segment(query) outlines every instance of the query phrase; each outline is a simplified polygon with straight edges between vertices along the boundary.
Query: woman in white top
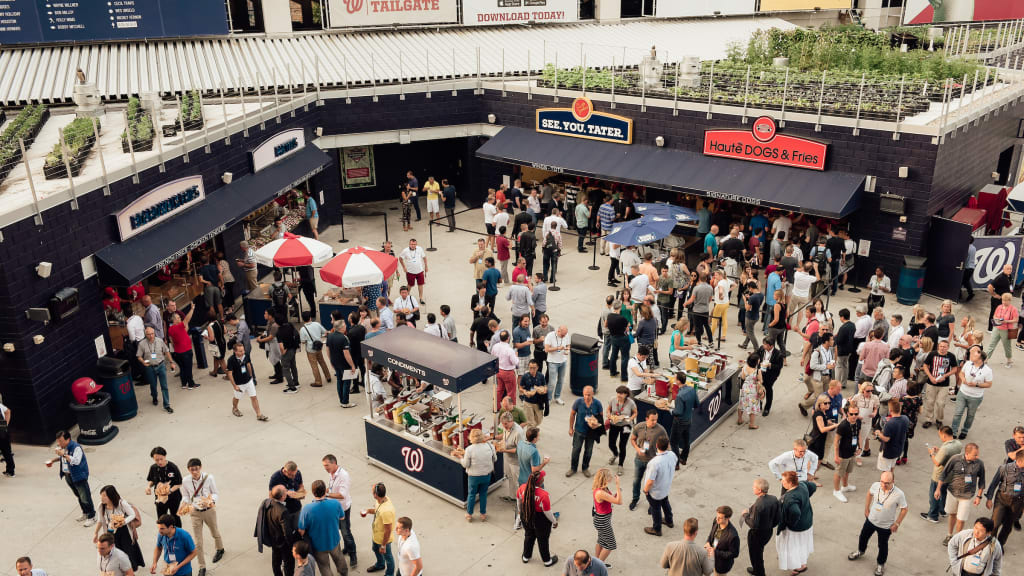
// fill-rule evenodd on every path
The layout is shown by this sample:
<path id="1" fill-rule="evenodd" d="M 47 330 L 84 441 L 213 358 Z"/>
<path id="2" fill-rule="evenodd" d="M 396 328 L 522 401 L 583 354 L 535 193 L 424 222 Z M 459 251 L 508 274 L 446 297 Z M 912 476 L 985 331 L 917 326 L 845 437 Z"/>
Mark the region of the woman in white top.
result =
<path id="1" fill-rule="evenodd" d="M 230 266 L 222 251 L 218 251 L 216 255 L 217 261 L 217 266 L 220 272 L 223 283 L 223 302 L 226 307 L 233 306 L 234 302 L 234 288 L 235 280 L 231 271 Z"/>
<path id="2" fill-rule="evenodd" d="M 467 472 L 468 480 L 468 493 L 466 505 L 466 520 L 472 523 L 474 510 L 478 497 L 480 502 L 480 517 L 482 521 L 486 521 L 487 502 L 488 490 L 490 481 L 497 455 L 494 447 L 490 444 L 481 429 L 473 429 L 469 435 L 470 445 L 466 449 L 461 461 Z"/>
<path id="3" fill-rule="evenodd" d="M 93 542 L 98 542 L 100 533 L 109 532 L 115 537 L 115 547 L 126 554 L 131 562 L 133 570 L 137 571 L 140 566 L 146 566 L 137 539 L 137 534 L 135 528 L 132 524 L 137 518 L 134 507 L 120 496 L 115 487 L 110 484 L 100 489 L 100 498 L 101 502 Z"/>
<path id="4" fill-rule="evenodd" d="M 972 346 L 969 351 L 969 361 L 964 363 L 961 371 L 964 375 L 963 382 L 957 394 L 953 421 L 952 426 L 953 434 L 962 440 L 966 437 L 975 417 L 976 412 L 982 401 L 986 389 L 991 388 L 993 381 L 993 372 L 986 362 L 986 354 L 982 351 L 980 346 Z"/>

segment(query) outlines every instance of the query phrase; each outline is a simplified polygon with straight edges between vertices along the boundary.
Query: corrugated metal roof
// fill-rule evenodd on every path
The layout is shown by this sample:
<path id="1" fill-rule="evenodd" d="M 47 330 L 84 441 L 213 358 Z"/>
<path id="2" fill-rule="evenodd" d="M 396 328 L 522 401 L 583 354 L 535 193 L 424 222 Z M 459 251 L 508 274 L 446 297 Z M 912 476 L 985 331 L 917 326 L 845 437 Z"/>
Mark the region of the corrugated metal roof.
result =
<path id="1" fill-rule="evenodd" d="M 103 99 L 122 99 L 146 90 L 167 94 L 194 89 L 217 92 L 222 86 L 229 89 L 314 84 L 318 81 L 326 87 L 473 76 L 477 71 L 477 49 L 481 75 L 511 74 L 541 69 L 544 62 L 554 62 L 557 54 L 559 66 L 576 66 L 585 58 L 588 66 L 635 63 L 655 45 L 661 59 L 673 61 L 687 54 L 707 59 L 724 57 L 728 43 L 746 40 L 754 29 L 775 27 L 789 29 L 795 26 L 779 18 L 718 18 L 695 20 L 647 20 L 610 24 L 585 24 L 526 27 L 496 27 L 425 29 L 356 33 L 335 31 L 282 37 L 242 36 L 214 39 L 190 39 L 86 45 L 13 48 L 0 49 L 0 102 L 12 106 L 32 101 L 70 102 L 77 68 L 82 68 L 88 79 L 95 81 Z"/>

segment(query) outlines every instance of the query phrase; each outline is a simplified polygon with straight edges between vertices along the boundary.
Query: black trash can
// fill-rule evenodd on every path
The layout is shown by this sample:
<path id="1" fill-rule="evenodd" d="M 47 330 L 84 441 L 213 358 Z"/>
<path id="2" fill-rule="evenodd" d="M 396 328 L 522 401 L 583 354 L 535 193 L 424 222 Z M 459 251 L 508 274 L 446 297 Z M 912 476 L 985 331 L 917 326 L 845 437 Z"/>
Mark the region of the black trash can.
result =
<path id="1" fill-rule="evenodd" d="M 136 395 L 132 384 L 130 363 L 127 359 L 105 356 L 98 359 L 96 369 L 96 379 L 105 394 L 109 394 L 111 399 L 110 406 L 111 418 L 115 421 L 124 421 L 137 416 L 138 406 Z"/>
<path id="2" fill-rule="evenodd" d="M 206 346 L 207 342 L 205 336 L 205 330 L 203 326 L 194 326 L 189 328 L 189 333 L 191 337 L 195 365 L 195 369 L 204 370 L 208 368 L 208 363 L 206 353 Z"/>
<path id="3" fill-rule="evenodd" d="M 596 338 L 580 334 L 572 334 L 570 342 L 570 369 L 569 382 L 572 393 L 577 396 L 581 396 L 584 387 L 592 386 L 596 394 L 598 386 L 599 367 L 598 362 L 598 352 L 602 343 Z"/>
<path id="4" fill-rule="evenodd" d="M 118 427 L 114 425 L 111 419 L 111 395 L 105 392 L 97 392 L 91 396 L 90 403 L 84 404 L 71 403 L 70 408 L 75 414 L 80 433 L 76 441 L 83 445 L 101 445 L 109 442 L 119 433 Z"/>

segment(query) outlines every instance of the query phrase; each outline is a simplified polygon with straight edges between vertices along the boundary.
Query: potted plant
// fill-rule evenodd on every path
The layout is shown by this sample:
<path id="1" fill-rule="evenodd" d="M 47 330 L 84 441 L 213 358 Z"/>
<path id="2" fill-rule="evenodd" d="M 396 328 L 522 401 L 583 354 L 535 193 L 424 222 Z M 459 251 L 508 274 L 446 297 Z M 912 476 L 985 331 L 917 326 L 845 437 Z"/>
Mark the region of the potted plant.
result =
<path id="1" fill-rule="evenodd" d="M 151 115 L 142 109 L 140 100 L 135 97 L 130 97 L 127 109 L 127 118 L 128 124 L 121 135 L 121 145 L 123 153 L 147 151 L 152 150 L 154 137 Z M 129 137 L 131 146 L 129 148 Z"/>
<path id="2" fill-rule="evenodd" d="M 197 89 L 182 93 L 181 100 L 180 114 L 175 120 L 175 126 L 180 128 L 183 124 L 185 131 L 203 129 L 204 121 L 202 110 L 201 98 Z"/>
<path id="3" fill-rule="evenodd" d="M 6 177 L 22 158 L 21 146 L 18 139 L 24 140 L 25 148 L 29 148 L 49 116 L 49 111 L 47 107 L 41 104 L 31 104 L 24 107 L 20 113 L 11 121 L 0 136 L 0 182 Z"/>

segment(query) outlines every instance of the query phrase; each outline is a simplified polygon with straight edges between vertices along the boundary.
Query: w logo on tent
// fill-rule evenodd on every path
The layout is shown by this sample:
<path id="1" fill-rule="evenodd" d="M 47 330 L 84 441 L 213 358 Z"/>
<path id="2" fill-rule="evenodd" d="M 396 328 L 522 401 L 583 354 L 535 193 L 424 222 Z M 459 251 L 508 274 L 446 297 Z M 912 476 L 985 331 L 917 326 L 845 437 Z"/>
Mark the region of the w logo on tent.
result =
<path id="1" fill-rule="evenodd" d="M 363 0 L 344 0 L 347 10 L 349 14 L 353 14 L 362 10 L 363 4 Z"/>

